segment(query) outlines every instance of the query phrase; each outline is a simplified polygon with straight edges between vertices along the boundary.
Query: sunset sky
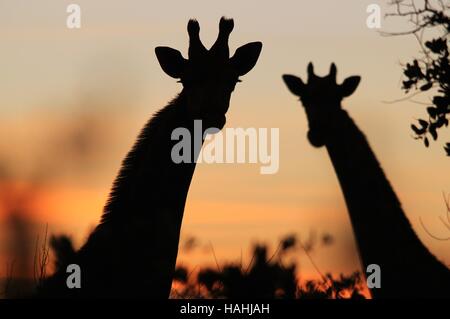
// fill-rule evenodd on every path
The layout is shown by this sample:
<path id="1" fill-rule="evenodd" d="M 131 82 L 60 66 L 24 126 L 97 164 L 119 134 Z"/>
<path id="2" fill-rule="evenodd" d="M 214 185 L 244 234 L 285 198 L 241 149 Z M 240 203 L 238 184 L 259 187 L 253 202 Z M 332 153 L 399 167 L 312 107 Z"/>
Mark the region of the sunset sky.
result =
<path id="1" fill-rule="evenodd" d="M 416 119 L 425 115 L 425 106 L 411 101 L 386 103 L 406 97 L 401 89 L 402 65 L 418 55 L 419 47 L 414 37 L 383 37 L 379 31 L 366 27 L 367 5 L 378 3 L 386 14 L 388 0 L 249 1 L 112 1 L 0 0 L 0 160 L 11 175 L 7 182 L 18 187 L 37 181 L 36 198 L 31 205 L 29 217 L 43 225 L 48 222 L 52 233 L 68 233 L 80 246 L 89 232 L 98 222 L 112 182 L 124 157 L 147 119 L 181 91 L 181 86 L 161 70 L 154 53 L 154 47 L 164 45 L 178 49 L 187 57 L 188 39 L 186 24 L 191 17 L 199 20 L 203 43 L 208 47 L 216 40 L 220 16 L 234 17 L 235 27 L 230 39 L 231 53 L 239 46 L 252 41 L 263 41 L 262 54 L 255 68 L 245 76 L 233 94 L 226 127 L 280 128 L 280 166 L 277 175 L 260 175 L 259 164 L 201 164 L 197 166 L 188 196 L 181 238 L 197 237 L 200 246 L 192 252 L 180 251 L 179 262 L 192 266 L 215 265 L 211 245 L 220 264 L 231 259 L 249 261 L 249 249 L 254 242 L 268 242 L 274 250 L 278 239 L 293 232 L 305 241 L 311 232 L 331 234 L 335 238 L 333 246 L 319 247 L 312 255 L 321 272 L 348 273 L 360 267 L 351 228 L 338 182 L 325 149 L 314 149 L 306 139 L 307 124 L 304 112 L 298 100 L 287 89 L 281 79 L 283 73 L 292 73 L 305 78 L 307 62 L 313 61 L 318 75 L 326 75 L 331 63 L 336 62 L 339 82 L 352 75 L 360 75 L 362 80 L 358 90 L 342 104 L 366 135 L 395 189 L 414 228 L 427 247 L 445 263 L 450 264 L 450 241 L 438 241 L 427 235 L 419 221 L 419 217 L 432 233 L 440 237 L 448 237 L 448 231 L 438 218 L 446 214 L 443 193 L 450 194 L 449 161 L 442 148 L 443 143 L 450 140 L 449 130 L 442 130 L 439 140 L 427 149 L 413 138 L 409 126 Z M 66 24 L 66 6 L 71 3 L 80 4 L 82 12 L 81 29 L 67 29 Z M 382 21 L 382 30 L 405 30 L 408 24 L 394 18 Z M 301 275 L 316 276 L 314 268 L 299 251 Z M 416 96 L 414 101 L 429 102 L 429 96 Z M 0 223 L 5 220 L 5 210 L 0 207 Z M 0 278 L 4 269 L 1 261 Z"/>

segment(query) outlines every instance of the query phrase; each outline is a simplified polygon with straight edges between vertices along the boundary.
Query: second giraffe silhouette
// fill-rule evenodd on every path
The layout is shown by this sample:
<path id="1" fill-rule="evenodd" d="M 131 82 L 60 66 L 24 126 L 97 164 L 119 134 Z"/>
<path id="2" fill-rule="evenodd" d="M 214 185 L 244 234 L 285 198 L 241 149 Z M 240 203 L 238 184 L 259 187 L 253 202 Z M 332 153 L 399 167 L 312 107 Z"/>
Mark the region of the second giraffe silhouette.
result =
<path id="1" fill-rule="evenodd" d="M 433 256 L 421 242 L 412 228 L 392 187 L 386 177 L 376 157 L 363 134 L 341 105 L 341 101 L 355 91 L 360 81 L 360 76 L 349 77 L 340 85 L 336 83 L 337 67 L 332 63 L 328 77 L 315 76 L 312 63 L 308 67 L 308 82 L 304 83 L 299 77 L 284 74 L 283 79 L 290 91 L 300 98 L 305 110 L 309 124 L 308 139 L 315 148 L 325 146 L 332 162 L 343 192 L 364 268 L 374 263 L 381 267 L 381 288 L 370 289 L 374 298 L 398 297 L 442 297 L 450 295 L 450 270 Z"/>
<path id="2" fill-rule="evenodd" d="M 209 51 L 201 43 L 199 35 L 200 27 L 196 20 L 189 21 L 188 30 L 190 41 L 188 59 L 184 59 L 179 51 L 166 47 L 156 47 L 156 55 L 163 70 L 170 76 L 179 80 L 183 86 L 181 93 L 170 103 L 153 117 L 143 129 L 134 146 L 125 159 L 113 186 L 108 202 L 105 207 L 101 221 L 79 252 L 58 252 L 58 256 L 66 256 L 66 261 L 59 263 L 60 270 L 38 289 L 38 297 L 144 297 L 167 298 L 170 291 L 176 260 L 185 202 L 195 167 L 197 153 L 190 163 L 179 163 L 172 158 L 173 147 L 177 142 L 172 139 L 175 128 L 182 128 L 189 131 L 190 136 L 194 136 L 194 120 L 202 120 L 202 126 L 205 130 L 211 127 L 222 129 L 226 120 L 225 115 L 229 107 L 230 98 L 239 77 L 250 71 L 257 62 L 262 46 L 260 42 L 249 43 L 237 49 L 233 57 L 229 57 L 228 39 L 234 25 L 233 20 L 221 18 L 218 39 Z M 67 275 L 65 266 L 70 263 L 78 264 L 81 268 L 81 289 L 68 289 L 66 285 Z M 56 247 L 71 247 L 61 240 L 54 242 Z"/>

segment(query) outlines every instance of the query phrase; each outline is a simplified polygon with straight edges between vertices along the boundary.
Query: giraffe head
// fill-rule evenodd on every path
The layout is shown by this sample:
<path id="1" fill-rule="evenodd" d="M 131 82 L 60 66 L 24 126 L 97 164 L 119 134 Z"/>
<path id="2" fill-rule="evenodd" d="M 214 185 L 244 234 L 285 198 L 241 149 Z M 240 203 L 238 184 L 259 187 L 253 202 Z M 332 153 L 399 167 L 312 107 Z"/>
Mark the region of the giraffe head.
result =
<path id="1" fill-rule="evenodd" d="M 188 59 L 185 59 L 179 51 L 168 47 L 157 47 L 155 51 L 160 65 L 165 73 L 182 83 L 187 100 L 187 109 L 192 116 L 205 122 L 204 127 L 216 127 L 221 129 L 224 125 L 226 120 L 225 115 L 228 109 L 231 95 L 240 76 L 244 75 L 255 66 L 262 48 L 262 42 L 252 42 L 238 48 L 234 55 L 230 58 L 228 43 L 229 36 L 234 26 L 233 20 L 222 17 L 219 24 L 219 35 L 213 46 L 208 51 L 204 46 L 199 38 L 200 26 L 196 20 L 190 20 L 187 27 L 190 40 L 189 44 Z"/>
<path id="2" fill-rule="evenodd" d="M 361 78 L 358 76 L 353 76 L 346 78 L 342 84 L 337 84 L 336 79 L 337 70 L 334 63 L 331 65 L 329 75 L 324 77 L 320 77 L 314 74 L 313 64 L 309 62 L 308 69 L 308 81 L 306 84 L 298 77 L 291 75 L 283 75 L 283 79 L 289 89 L 294 95 L 299 96 L 305 109 L 309 125 L 308 138 L 311 144 L 316 147 L 320 147 L 326 145 L 328 136 L 332 134 L 331 129 L 334 121 L 342 108 L 341 101 L 346 97 L 350 96 L 356 89 L 359 84 Z"/>

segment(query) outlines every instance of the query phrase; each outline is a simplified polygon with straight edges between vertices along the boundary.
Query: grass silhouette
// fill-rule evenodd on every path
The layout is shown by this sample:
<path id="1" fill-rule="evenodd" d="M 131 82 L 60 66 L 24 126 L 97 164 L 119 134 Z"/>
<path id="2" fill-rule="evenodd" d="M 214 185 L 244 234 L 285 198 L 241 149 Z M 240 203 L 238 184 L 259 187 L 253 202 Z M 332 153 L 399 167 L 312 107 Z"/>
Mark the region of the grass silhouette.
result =
<path id="1" fill-rule="evenodd" d="M 303 244 L 292 234 L 282 239 L 274 253 L 270 257 L 268 245 L 258 244 L 252 248 L 252 258 L 247 266 L 237 263 L 230 262 L 221 267 L 201 269 L 195 276 L 184 266 L 177 266 L 174 278 L 174 284 L 170 298 L 192 299 L 204 298 L 223 299 L 255 298 L 260 299 L 335 299 L 346 298 L 363 299 L 367 297 L 364 293 L 365 287 L 360 273 L 356 272 L 347 276 L 341 274 L 337 279 L 330 274 L 324 275 L 316 268 L 321 276 L 321 280 L 312 280 L 300 281 L 298 273 L 298 266 L 296 262 L 285 262 L 285 256 L 294 254 L 297 248 L 301 248 L 313 263 L 310 253 L 314 248 L 312 244 Z M 325 235 L 322 239 L 323 243 L 330 244 L 330 235 Z"/>
<path id="2" fill-rule="evenodd" d="M 257 244 L 252 247 L 250 261 L 247 266 L 240 262 L 228 262 L 221 266 L 216 260 L 216 268 L 207 267 L 202 269 L 195 273 L 184 266 L 177 266 L 174 275 L 173 285 L 170 297 L 174 299 L 235 299 L 244 298 L 267 299 L 340 299 L 344 298 L 363 299 L 368 296 L 363 278 L 359 272 L 334 277 L 330 274 L 323 274 L 315 263 L 311 255 L 312 251 L 319 247 L 313 232 L 303 244 L 295 235 L 288 235 L 281 239 L 275 251 L 271 253 L 267 244 Z M 53 236 L 47 241 L 47 228 L 41 239 L 37 238 L 34 256 L 34 279 L 26 281 L 12 276 L 6 280 L 2 298 L 22 298 L 30 295 L 34 289 L 49 273 L 46 271 L 49 265 L 49 253 L 51 248 L 53 268 L 58 269 L 65 266 L 65 252 L 68 246 L 74 248 L 70 238 L 66 236 Z M 295 257 L 301 250 L 314 266 L 321 278 L 317 280 L 300 280 L 298 264 L 290 257 Z M 326 234 L 321 237 L 321 244 L 326 246 L 333 244 L 333 238 Z M 187 238 L 190 243 L 196 238 Z"/>

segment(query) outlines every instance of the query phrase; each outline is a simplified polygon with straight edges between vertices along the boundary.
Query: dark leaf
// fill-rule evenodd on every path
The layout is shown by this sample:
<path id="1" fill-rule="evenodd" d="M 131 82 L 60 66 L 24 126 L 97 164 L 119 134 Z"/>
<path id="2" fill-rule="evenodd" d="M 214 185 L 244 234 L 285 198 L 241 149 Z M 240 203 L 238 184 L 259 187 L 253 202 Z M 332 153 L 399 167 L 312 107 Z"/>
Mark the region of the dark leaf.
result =
<path id="1" fill-rule="evenodd" d="M 422 119 L 420 119 L 418 120 L 420 125 L 425 129 L 428 127 L 428 122 Z"/>
<path id="2" fill-rule="evenodd" d="M 438 109 L 443 110 L 447 110 L 450 102 L 449 99 L 442 96 L 435 96 L 433 99 L 433 104 L 437 106 Z"/>
<path id="3" fill-rule="evenodd" d="M 437 140 L 438 135 L 437 134 L 436 127 L 433 123 L 431 126 L 430 124 L 429 131 L 432 136 L 434 140 Z"/>
<path id="4" fill-rule="evenodd" d="M 444 147 L 445 150 L 447 154 L 447 156 L 450 156 L 450 143 L 447 143 Z"/>
<path id="5" fill-rule="evenodd" d="M 447 44 L 445 39 L 438 38 L 430 41 L 425 42 L 425 46 L 431 50 L 434 53 L 438 54 L 447 50 Z"/>
<path id="6" fill-rule="evenodd" d="M 421 128 L 422 129 L 417 128 L 413 123 L 411 126 L 411 128 L 414 132 L 417 135 L 421 135 L 425 133 L 425 129 Z"/>
<path id="7" fill-rule="evenodd" d="M 431 106 L 427 108 L 427 111 L 430 117 L 434 119 L 436 118 L 437 113 L 437 109 L 434 107 Z"/>
<path id="8" fill-rule="evenodd" d="M 413 64 L 411 64 L 407 63 L 406 68 L 404 71 L 405 76 L 411 79 L 423 78 L 423 74 L 421 70 L 417 60 L 414 60 Z"/>
<path id="9" fill-rule="evenodd" d="M 420 87 L 421 92 L 422 91 L 426 91 L 429 90 L 432 86 L 433 85 L 432 82 L 429 82 L 425 84 Z"/>

